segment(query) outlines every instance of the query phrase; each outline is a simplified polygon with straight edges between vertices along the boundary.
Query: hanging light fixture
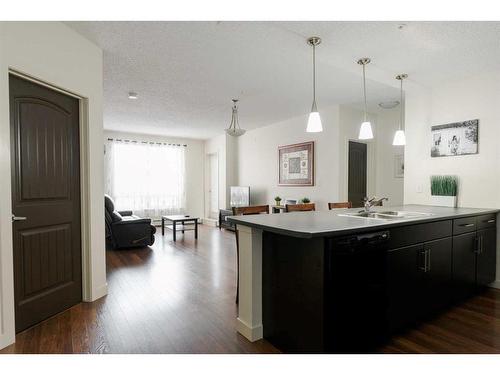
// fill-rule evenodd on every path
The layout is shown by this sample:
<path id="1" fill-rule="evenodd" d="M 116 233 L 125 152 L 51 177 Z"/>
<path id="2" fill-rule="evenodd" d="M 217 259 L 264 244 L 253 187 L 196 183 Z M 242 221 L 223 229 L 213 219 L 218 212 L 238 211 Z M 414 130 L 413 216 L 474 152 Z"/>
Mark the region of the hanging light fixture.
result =
<path id="1" fill-rule="evenodd" d="M 237 137 L 242 135 L 245 134 L 246 130 L 240 128 L 238 118 L 238 109 L 237 107 L 238 99 L 232 99 L 233 104 L 232 109 L 232 116 L 230 126 L 226 129 L 225 130 L 228 135 Z"/>
<path id="2" fill-rule="evenodd" d="M 403 127 L 404 120 L 403 107 L 403 80 L 407 78 L 409 76 L 406 74 L 401 74 L 396 76 L 396 79 L 400 81 L 400 117 L 399 128 L 396 132 L 394 136 L 393 143 L 394 146 L 404 146 L 406 143 L 405 135 Z"/>
<path id="3" fill-rule="evenodd" d="M 312 46 L 313 54 L 313 101 L 311 111 L 309 115 L 306 131 L 309 132 L 321 132 L 323 131 L 321 119 L 319 113 L 317 109 L 316 100 L 316 79 L 315 56 L 315 47 L 321 43 L 321 39 L 318 37 L 311 37 L 306 41 Z"/>
<path id="4" fill-rule="evenodd" d="M 358 138 L 361 140 L 373 139 L 373 134 L 371 124 L 367 117 L 367 108 L 366 87 L 365 66 L 371 62 L 370 58 L 362 58 L 357 61 L 358 65 L 362 65 L 363 73 L 363 83 L 364 105 L 364 120 L 361 125 Z"/>

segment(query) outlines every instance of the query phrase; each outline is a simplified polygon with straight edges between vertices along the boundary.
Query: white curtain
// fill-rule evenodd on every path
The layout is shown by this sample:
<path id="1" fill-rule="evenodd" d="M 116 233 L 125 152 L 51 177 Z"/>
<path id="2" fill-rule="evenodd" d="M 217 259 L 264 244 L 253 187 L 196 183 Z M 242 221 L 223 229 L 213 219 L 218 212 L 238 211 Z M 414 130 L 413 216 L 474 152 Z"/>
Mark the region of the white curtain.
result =
<path id="1" fill-rule="evenodd" d="M 163 215 L 184 213 L 186 200 L 185 187 L 185 153 L 186 147 L 182 146 L 153 143 L 133 142 L 114 140 L 108 140 L 106 144 L 105 153 L 106 182 L 105 191 L 114 199 L 117 210 L 133 210 L 135 215 L 155 219 L 159 219 Z"/>

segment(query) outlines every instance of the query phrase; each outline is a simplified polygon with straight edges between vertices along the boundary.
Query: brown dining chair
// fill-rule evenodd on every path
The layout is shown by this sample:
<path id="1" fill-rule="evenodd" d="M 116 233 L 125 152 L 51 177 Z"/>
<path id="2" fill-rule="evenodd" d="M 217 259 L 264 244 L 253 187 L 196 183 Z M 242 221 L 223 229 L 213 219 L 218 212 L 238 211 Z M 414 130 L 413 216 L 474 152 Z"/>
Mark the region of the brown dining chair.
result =
<path id="1" fill-rule="evenodd" d="M 234 216 L 243 215 L 269 214 L 269 205 L 261 205 L 259 206 L 252 206 L 236 207 L 232 207 L 233 214 Z M 237 249 L 237 285 L 236 300 L 237 304 L 239 300 L 239 236 L 237 226 L 235 224 L 236 243 Z"/>
<path id="2" fill-rule="evenodd" d="M 343 208 L 352 208 L 352 202 L 348 201 L 349 202 L 344 202 L 328 203 L 328 206 L 329 210 Z"/>
<path id="3" fill-rule="evenodd" d="M 285 207 L 285 212 L 289 212 L 308 211 L 315 211 L 315 204 L 313 203 L 304 203 L 302 204 L 286 204 Z"/>

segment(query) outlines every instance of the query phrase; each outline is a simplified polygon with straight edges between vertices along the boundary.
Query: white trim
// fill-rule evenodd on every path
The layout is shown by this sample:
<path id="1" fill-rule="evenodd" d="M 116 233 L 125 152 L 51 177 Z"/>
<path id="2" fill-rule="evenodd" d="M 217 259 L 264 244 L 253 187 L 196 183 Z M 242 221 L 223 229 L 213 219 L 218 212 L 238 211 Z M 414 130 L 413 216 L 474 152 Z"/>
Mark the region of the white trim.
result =
<path id="1" fill-rule="evenodd" d="M 492 287 L 490 288 L 500 289 L 500 280 L 496 280 L 488 286 Z"/>
<path id="2" fill-rule="evenodd" d="M 237 326 L 236 324 L 237 331 L 250 341 L 253 342 L 259 340 L 263 338 L 263 328 L 262 324 L 253 327 L 249 325 L 241 319 L 238 316 L 237 321 Z"/>
<path id="3" fill-rule="evenodd" d="M 239 259 L 238 269 L 239 285 L 239 294 L 238 315 L 236 325 L 237 331 L 251 341 L 255 341 L 263 338 L 262 311 L 262 230 L 252 228 L 242 225 L 238 225 Z"/>

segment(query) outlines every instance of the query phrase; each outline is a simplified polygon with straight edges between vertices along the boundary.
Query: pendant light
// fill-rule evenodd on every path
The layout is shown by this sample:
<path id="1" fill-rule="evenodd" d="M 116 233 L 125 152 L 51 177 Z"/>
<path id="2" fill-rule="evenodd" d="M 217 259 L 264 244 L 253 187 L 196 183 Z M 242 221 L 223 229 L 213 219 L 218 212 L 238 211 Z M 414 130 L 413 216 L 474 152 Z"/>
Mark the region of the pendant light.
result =
<path id="1" fill-rule="evenodd" d="M 394 136 L 393 143 L 394 146 L 404 146 L 406 143 L 405 135 L 403 127 L 404 120 L 403 107 L 403 80 L 407 78 L 409 76 L 406 74 L 401 74 L 396 76 L 396 79 L 400 81 L 400 117 L 399 128 L 396 132 Z"/>
<path id="2" fill-rule="evenodd" d="M 321 39 L 318 37 L 311 37 L 306 41 L 312 46 L 313 54 L 313 101 L 311 111 L 309 115 L 306 131 L 309 132 L 321 132 L 323 131 L 321 119 L 319 113 L 317 109 L 316 100 L 316 80 L 315 57 L 315 47 L 321 43 Z"/>
<path id="3" fill-rule="evenodd" d="M 226 129 L 225 130 L 228 135 L 236 137 L 240 136 L 244 134 L 245 134 L 246 130 L 240 128 L 238 118 L 238 109 L 237 107 L 238 99 L 232 99 L 233 104 L 232 109 L 232 116 L 230 126 Z"/>
<path id="4" fill-rule="evenodd" d="M 363 73 L 363 83 L 364 105 L 364 120 L 361 125 L 358 138 L 361 140 L 373 139 L 373 134 L 371 124 L 367 117 L 367 104 L 366 87 L 365 66 L 371 62 L 370 58 L 362 58 L 357 61 L 358 65 L 362 65 Z"/>

